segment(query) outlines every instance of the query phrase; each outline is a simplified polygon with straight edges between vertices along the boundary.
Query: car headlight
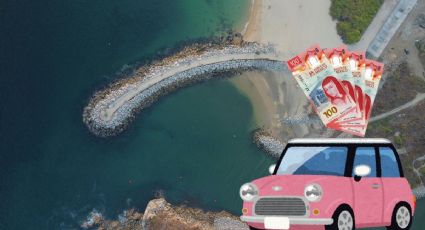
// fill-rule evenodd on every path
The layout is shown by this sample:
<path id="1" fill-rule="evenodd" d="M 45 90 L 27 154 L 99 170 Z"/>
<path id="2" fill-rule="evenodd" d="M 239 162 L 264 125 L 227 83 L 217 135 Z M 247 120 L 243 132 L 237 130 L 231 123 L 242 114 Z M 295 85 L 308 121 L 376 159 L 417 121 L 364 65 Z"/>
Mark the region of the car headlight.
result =
<path id="1" fill-rule="evenodd" d="M 311 184 L 307 186 L 306 186 L 304 190 L 304 194 L 307 200 L 311 202 L 316 202 L 320 200 L 323 194 L 322 188 L 317 184 Z"/>
<path id="2" fill-rule="evenodd" d="M 258 194 L 258 190 L 256 186 L 254 184 L 250 183 L 245 183 L 247 184 L 242 185 L 240 189 L 240 197 L 245 201 L 252 201 L 254 197 L 256 197 Z"/>

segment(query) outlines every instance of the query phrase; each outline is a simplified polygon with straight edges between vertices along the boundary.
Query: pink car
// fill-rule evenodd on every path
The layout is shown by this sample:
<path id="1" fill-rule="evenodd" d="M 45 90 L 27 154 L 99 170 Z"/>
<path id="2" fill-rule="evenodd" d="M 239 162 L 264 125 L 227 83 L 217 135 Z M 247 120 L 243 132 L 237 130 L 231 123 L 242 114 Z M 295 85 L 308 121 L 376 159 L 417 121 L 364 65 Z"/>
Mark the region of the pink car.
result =
<path id="1" fill-rule="evenodd" d="M 294 227 L 308 229 L 318 226 L 323 226 L 327 229 L 351 229 L 367 227 L 387 226 L 388 229 L 409 229 L 411 225 L 416 203 L 416 199 L 403 173 L 400 160 L 396 150 L 389 140 L 383 139 L 351 138 L 353 139 L 294 139 L 288 142 L 277 164 L 270 166 L 269 170 L 272 175 L 258 179 L 241 186 L 240 195 L 243 200 L 243 206 L 241 220 L 247 222 L 251 229 L 287 229 Z"/>

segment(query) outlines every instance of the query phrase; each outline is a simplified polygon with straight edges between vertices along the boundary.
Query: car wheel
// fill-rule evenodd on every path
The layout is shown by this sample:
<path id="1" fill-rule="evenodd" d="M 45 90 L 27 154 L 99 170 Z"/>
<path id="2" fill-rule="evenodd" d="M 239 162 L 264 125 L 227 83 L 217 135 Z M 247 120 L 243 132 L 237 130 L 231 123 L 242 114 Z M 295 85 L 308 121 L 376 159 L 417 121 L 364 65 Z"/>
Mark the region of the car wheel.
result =
<path id="1" fill-rule="evenodd" d="M 410 229 L 412 222 L 412 217 L 411 210 L 410 206 L 406 203 L 399 203 L 394 209 L 392 216 L 391 222 L 391 226 L 387 227 L 387 229 L 392 230 L 405 230 Z"/>
<path id="2" fill-rule="evenodd" d="M 253 227 L 249 226 L 249 229 L 252 230 L 260 230 L 260 229 Z"/>
<path id="3" fill-rule="evenodd" d="M 353 213 L 350 209 L 344 206 L 342 206 L 335 211 L 332 217 L 333 221 L 334 222 L 330 225 L 326 225 L 325 228 L 327 230 L 354 230 L 355 228 L 355 221 Z"/>

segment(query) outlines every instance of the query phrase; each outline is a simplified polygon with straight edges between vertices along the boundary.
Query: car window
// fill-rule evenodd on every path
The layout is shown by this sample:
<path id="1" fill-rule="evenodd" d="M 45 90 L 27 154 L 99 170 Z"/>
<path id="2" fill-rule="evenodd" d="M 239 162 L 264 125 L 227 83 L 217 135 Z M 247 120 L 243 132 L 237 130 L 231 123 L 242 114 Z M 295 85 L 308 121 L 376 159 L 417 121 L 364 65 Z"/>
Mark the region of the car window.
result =
<path id="1" fill-rule="evenodd" d="M 353 167 L 353 171 L 352 175 L 354 176 L 354 170 L 356 166 L 361 165 L 368 165 L 371 169 L 371 173 L 367 176 L 365 177 L 376 177 L 376 164 L 375 151 L 374 147 L 357 147 L 355 153 L 354 163 Z"/>
<path id="2" fill-rule="evenodd" d="M 400 173 L 397 160 L 394 152 L 391 148 L 387 147 L 380 147 L 379 150 L 380 155 L 381 167 L 382 177 L 400 177 Z"/>
<path id="3" fill-rule="evenodd" d="M 326 146 L 294 146 L 287 149 L 277 171 L 277 175 L 325 175 L 344 176 L 348 147 Z"/>

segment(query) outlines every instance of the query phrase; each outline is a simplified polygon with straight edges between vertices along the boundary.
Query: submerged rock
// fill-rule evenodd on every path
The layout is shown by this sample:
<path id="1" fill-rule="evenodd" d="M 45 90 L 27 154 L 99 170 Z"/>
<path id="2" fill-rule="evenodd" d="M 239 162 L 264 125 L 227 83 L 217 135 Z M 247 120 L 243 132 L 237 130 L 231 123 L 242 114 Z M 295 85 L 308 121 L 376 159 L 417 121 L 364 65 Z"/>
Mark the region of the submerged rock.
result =
<path id="1" fill-rule="evenodd" d="M 82 228 L 85 229 L 91 229 L 100 226 L 104 221 L 103 215 L 95 209 L 94 210 L 90 212 L 87 218 L 81 225 Z"/>
<path id="2" fill-rule="evenodd" d="M 159 198 L 150 201 L 147 206 L 144 214 L 138 212 L 132 209 L 124 212 L 117 220 L 111 221 L 103 221 L 93 226 L 103 230 L 152 230 L 156 229 L 169 230 L 179 229 L 198 230 L 211 230 L 209 229 L 229 230 L 233 229 L 240 230 L 245 230 L 249 229 L 247 225 L 239 220 L 239 218 L 224 211 L 220 212 L 206 212 L 200 209 L 192 208 L 184 206 L 174 206 L 169 203 L 163 198 Z"/>
<path id="3" fill-rule="evenodd" d="M 220 212 L 205 212 L 200 209 L 191 208 L 182 206 L 173 206 L 165 201 L 163 198 L 150 201 L 143 217 L 143 226 L 147 229 L 189 229 L 187 230 L 203 229 L 207 230 L 211 229 L 248 229 L 246 224 L 241 222 L 238 218 L 224 211 Z"/>

